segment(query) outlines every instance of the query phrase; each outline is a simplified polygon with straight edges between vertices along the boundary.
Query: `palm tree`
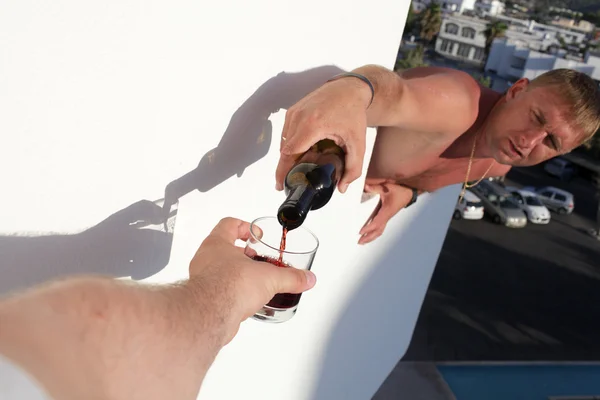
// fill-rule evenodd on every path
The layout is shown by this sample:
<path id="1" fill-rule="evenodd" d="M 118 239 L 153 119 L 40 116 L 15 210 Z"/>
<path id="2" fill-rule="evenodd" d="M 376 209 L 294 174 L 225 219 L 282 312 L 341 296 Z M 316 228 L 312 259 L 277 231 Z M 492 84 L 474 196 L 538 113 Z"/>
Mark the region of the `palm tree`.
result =
<path id="1" fill-rule="evenodd" d="M 490 22 L 487 26 L 484 32 L 486 38 L 484 52 L 485 56 L 483 64 L 483 67 L 485 67 L 493 41 L 497 38 L 505 37 L 505 33 L 508 28 L 506 24 L 500 21 L 496 21 Z"/>
<path id="2" fill-rule="evenodd" d="M 421 13 L 420 24 L 420 35 L 425 44 L 430 43 L 435 35 L 439 33 L 442 21 L 441 13 L 441 9 L 440 5 L 433 1 L 427 6 L 427 8 Z"/>
<path id="3" fill-rule="evenodd" d="M 405 35 L 413 33 L 413 32 L 417 26 L 418 20 L 418 14 L 415 13 L 413 8 L 412 3 L 410 3 L 405 25 L 404 34 Z"/>

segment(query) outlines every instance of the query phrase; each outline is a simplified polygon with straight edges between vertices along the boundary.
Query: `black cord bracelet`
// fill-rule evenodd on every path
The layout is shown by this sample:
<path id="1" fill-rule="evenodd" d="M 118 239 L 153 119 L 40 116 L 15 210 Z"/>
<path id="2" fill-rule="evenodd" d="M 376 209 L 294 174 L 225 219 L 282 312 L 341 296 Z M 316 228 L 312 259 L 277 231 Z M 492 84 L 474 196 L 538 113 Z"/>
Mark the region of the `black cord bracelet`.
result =
<path id="1" fill-rule="evenodd" d="M 419 193 L 417 189 L 411 188 L 412 192 L 412 197 L 408 204 L 404 207 L 407 208 L 416 202 L 419 195 Z"/>
<path id="2" fill-rule="evenodd" d="M 374 99 L 375 92 L 374 87 L 368 78 L 360 74 L 349 72 L 345 72 L 347 73 L 341 73 L 337 75 L 336 75 L 326 82 L 330 82 L 338 79 L 344 77 L 354 77 L 359 79 L 366 83 L 369 87 L 371 91 L 372 97 L 371 95 L 371 99 L 367 108 L 371 105 Z"/>

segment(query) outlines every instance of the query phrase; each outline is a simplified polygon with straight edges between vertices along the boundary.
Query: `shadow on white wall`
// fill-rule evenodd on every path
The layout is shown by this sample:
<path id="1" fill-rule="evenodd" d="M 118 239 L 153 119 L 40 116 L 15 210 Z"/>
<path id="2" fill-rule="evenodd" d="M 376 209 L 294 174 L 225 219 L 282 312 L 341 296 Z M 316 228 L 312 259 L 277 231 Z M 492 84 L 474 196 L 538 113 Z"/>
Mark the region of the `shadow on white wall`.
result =
<path id="1" fill-rule="evenodd" d="M 282 72 L 267 81 L 258 88 L 254 94 L 243 103 L 233 115 L 227 128 L 218 146 L 210 150 L 204 155 L 195 169 L 168 184 L 165 190 L 166 205 L 174 203 L 184 195 L 194 190 L 206 192 L 235 175 L 241 177 L 245 169 L 266 155 L 270 148 L 272 136 L 272 126 L 269 120 L 270 115 L 277 112 L 281 109 L 287 109 L 336 74 L 344 71 L 334 65 L 316 67 L 299 73 L 292 73 Z M 275 181 L 275 171 L 273 170 L 272 180 Z"/>
<path id="2" fill-rule="evenodd" d="M 98 274 L 136 279 L 144 279 L 157 273 L 169 263 L 174 229 L 160 228 L 161 223 L 166 221 L 168 213 L 174 222 L 178 199 L 194 190 L 207 192 L 234 175 L 241 176 L 246 168 L 266 155 L 270 147 L 272 135 L 271 114 L 289 107 L 334 75 L 343 71 L 334 65 L 316 67 L 299 73 L 280 73 L 264 83 L 235 112 L 218 146 L 205 154 L 195 169 L 168 184 L 165 189 L 164 203 L 141 200 L 115 213 L 96 225 L 80 233 L 37 236 L 21 236 L 17 234 L 0 237 L 0 295 L 12 290 L 21 289 L 59 277 L 77 274 Z M 154 225 L 154 229 L 148 229 L 148 225 Z M 200 131 L 199 135 L 208 134 Z"/>
<path id="3" fill-rule="evenodd" d="M 143 279 L 157 272 L 167 264 L 173 237 L 172 228 L 176 214 L 176 206 L 172 210 L 166 220 L 163 216 L 162 201 L 154 202 L 143 200 L 135 203 L 126 208 L 115 213 L 96 225 L 80 233 L 37 236 L 26 236 L 12 235 L 0 237 L 0 252 L 1 256 L 0 271 L 0 295 L 12 290 L 25 288 L 57 277 L 76 274 L 100 274 L 118 277 L 130 276 L 134 279 Z M 166 221 L 171 223 L 168 228 Z"/>

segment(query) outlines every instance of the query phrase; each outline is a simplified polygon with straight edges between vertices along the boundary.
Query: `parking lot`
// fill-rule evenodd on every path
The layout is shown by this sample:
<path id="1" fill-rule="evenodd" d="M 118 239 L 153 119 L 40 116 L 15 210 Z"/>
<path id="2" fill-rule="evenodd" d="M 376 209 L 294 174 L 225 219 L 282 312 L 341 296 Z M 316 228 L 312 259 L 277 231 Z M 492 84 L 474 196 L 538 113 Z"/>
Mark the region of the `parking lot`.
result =
<path id="1" fill-rule="evenodd" d="M 458 220 L 452 222 L 419 317 L 412 341 L 403 361 L 491 361 L 600 360 L 600 242 L 588 235 L 587 231 L 594 226 L 597 201 L 594 196 L 595 190 L 591 183 L 580 178 L 566 184 L 545 174 L 541 166 L 513 170 L 508 174 L 506 184 L 512 186 L 538 186 L 551 185 L 567 190 L 575 195 L 575 212 L 569 216 L 552 213 L 552 221 L 547 225 L 535 225 L 530 223 L 523 229 L 513 229 L 492 223 L 487 217 L 479 221 Z"/>

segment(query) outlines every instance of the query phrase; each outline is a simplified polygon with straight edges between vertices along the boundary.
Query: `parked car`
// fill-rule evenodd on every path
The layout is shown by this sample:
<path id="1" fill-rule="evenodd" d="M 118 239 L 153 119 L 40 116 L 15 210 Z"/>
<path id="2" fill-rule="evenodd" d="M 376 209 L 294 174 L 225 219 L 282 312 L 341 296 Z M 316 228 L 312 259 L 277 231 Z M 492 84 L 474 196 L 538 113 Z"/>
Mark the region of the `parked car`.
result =
<path id="1" fill-rule="evenodd" d="M 550 186 L 535 189 L 530 187 L 524 188 L 524 190 L 534 191 L 547 208 L 560 214 L 571 214 L 574 209 L 574 198 L 573 194 L 558 188 Z"/>
<path id="2" fill-rule="evenodd" d="M 459 201 L 457 201 L 456 207 L 453 215 L 454 219 L 462 219 L 475 220 L 482 219 L 484 214 L 484 208 L 480 198 L 470 191 L 466 190 L 464 197 Z"/>
<path id="3" fill-rule="evenodd" d="M 552 159 L 548 161 L 544 164 L 544 170 L 550 175 L 557 177 L 563 181 L 568 181 L 572 179 L 575 175 L 577 171 L 575 165 L 563 158 L 558 157 Z"/>
<path id="4" fill-rule="evenodd" d="M 495 176 L 486 178 L 487 180 L 495 183 L 502 187 L 505 187 L 505 182 L 506 176 L 504 175 L 502 176 Z"/>
<path id="5" fill-rule="evenodd" d="M 546 224 L 550 222 L 551 217 L 548 209 L 538 197 L 535 192 L 511 187 L 507 187 L 506 190 L 510 192 L 518 205 L 525 213 L 530 222 L 538 224 Z"/>
<path id="6" fill-rule="evenodd" d="M 484 210 L 492 219 L 495 223 L 502 224 L 508 227 L 521 228 L 526 226 L 527 222 L 527 218 L 524 212 L 514 200 L 509 192 L 494 182 L 484 180 L 472 189 L 475 194 L 479 196 L 484 206 Z"/>

